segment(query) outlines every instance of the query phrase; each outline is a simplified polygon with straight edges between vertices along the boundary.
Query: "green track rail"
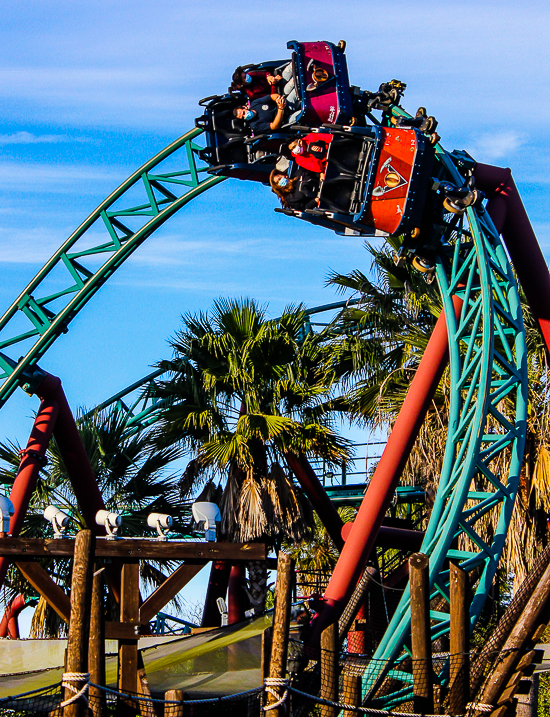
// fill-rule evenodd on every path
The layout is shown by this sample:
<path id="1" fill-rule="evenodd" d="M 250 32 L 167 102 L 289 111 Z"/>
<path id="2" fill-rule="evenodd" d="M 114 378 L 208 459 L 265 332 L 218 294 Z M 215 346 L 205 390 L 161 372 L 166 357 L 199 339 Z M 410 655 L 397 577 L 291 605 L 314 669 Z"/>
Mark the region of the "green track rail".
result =
<path id="1" fill-rule="evenodd" d="M 135 172 L 103 201 L 66 241 L 44 266 L 0 319 L 0 407 L 19 385 L 31 393 L 43 374 L 36 368 L 36 364 L 60 335 L 67 332 L 70 322 L 132 253 L 165 222 L 193 199 L 226 178 L 206 175 L 207 165 L 200 163 L 197 154 L 200 147 L 193 140 L 203 133 L 201 129 L 193 129 L 165 148 Z M 163 172 L 159 165 L 168 158 L 175 159 L 183 168 L 174 172 Z M 15 350 L 20 358 L 16 359 L 7 353 Z"/>

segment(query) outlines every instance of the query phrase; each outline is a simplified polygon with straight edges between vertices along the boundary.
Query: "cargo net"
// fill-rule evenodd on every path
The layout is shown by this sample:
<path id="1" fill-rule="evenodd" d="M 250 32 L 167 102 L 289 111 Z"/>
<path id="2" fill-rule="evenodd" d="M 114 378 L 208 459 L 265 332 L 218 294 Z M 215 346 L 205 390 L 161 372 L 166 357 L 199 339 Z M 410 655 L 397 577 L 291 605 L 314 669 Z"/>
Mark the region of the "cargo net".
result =
<path id="1" fill-rule="evenodd" d="M 62 717 L 66 714 L 64 708 L 70 700 L 79 701 L 88 709 L 87 714 L 105 717 L 113 715 L 157 717 L 190 717 L 211 717 L 214 709 L 217 717 L 259 717 L 262 713 L 263 695 L 264 691 L 262 687 L 233 695 L 207 699 L 168 699 L 120 691 L 98 686 L 90 682 L 83 694 L 77 697 L 77 693 L 67 696 L 61 682 L 44 689 L 0 699 L 0 717 L 11 715 L 22 716 L 33 715 L 53 717 Z"/>
<path id="2" fill-rule="evenodd" d="M 470 692 L 470 666 L 475 663 L 476 652 L 456 654 L 438 653 L 425 660 L 414 660 L 406 655 L 400 661 L 392 662 L 373 659 L 371 655 L 320 649 L 311 655 L 301 642 L 289 641 L 289 668 L 288 695 L 290 714 L 296 717 L 312 715 L 314 704 L 332 706 L 350 713 L 404 715 L 430 714 L 449 715 L 463 715 L 493 710 L 481 709 Z M 505 656 L 501 651 L 485 656 L 493 665 Z"/>
<path id="3" fill-rule="evenodd" d="M 266 678 L 262 687 L 226 696 L 206 699 L 191 699 L 183 692 L 183 699 L 170 699 L 171 692 L 159 697 L 118 691 L 88 682 L 89 675 L 78 675 L 83 679 L 70 682 L 71 687 L 60 683 L 38 690 L 0 699 L 0 715 L 47 715 L 51 717 L 61 717 L 65 714 L 64 707 L 79 700 L 88 710 L 87 715 L 116 715 L 150 717 L 210 717 L 215 709 L 216 717 L 273 717 L 277 708 L 280 716 L 305 717 L 335 717 L 343 711 L 343 717 L 350 717 L 354 714 L 392 716 L 390 717 L 471 716 L 493 711 L 496 706 L 477 703 L 475 698 L 470 699 L 468 676 L 473 653 L 453 655 L 441 653 L 426 660 L 412 660 L 409 656 L 396 664 L 374 659 L 369 655 L 321 649 L 310 655 L 302 642 L 291 640 L 289 644 L 288 678 Z M 491 654 L 493 664 L 506 657 L 505 652 Z"/>

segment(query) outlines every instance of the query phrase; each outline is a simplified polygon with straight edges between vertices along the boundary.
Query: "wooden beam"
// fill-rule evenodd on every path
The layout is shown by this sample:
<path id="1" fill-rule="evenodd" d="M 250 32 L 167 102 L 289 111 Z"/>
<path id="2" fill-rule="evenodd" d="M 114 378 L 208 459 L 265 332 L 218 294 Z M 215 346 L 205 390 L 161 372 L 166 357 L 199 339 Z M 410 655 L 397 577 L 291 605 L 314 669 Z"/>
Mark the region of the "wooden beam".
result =
<path id="1" fill-rule="evenodd" d="M 17 561 L 16 565 L 19 570 L 28 581 L 39 593 L 65 622 L 69 624 L 70 612 L 70 597 L 53 581 L 44 568 L 37 563 L 32 561 L 24 562 Z"/>
<path id="2" fill-rule="evenodd" d="M 334 702 L 338 702 L 338 690 L 339 684 L 338 677 L 339 655 L 338 626 L 336 621 L 326 628 L 321 634 L 320 646 L 321 650 L 320 663 L 321 685 L 319 694 L 321 698 Z M 336 717 L 339 711 L 336 707 L 322 704 L 320 707 L 320 713 L 321 717 Z"/>
<path id="3" fill-rule="evenodd" d="M 132 624 L 115 621 L 106 621 L 105 626 L 105 639 L 130 640 L 138 639 L 141 633 L 139 625 Z"/>
<path id="4" fill-rule="evenodd" d="M 138 560 L 123 563 L 122 572 L 121 587 L 120 622 L 135 627 L 139 627 L 139 565 Z M 137 693 L 138 689 L 137 679 L 138 675 L 138 639 L 136 635 L 133 639 L 119 640 L 118 689 L 123 692 Z"/>
<path id="5" fill-rule="evenodd" d="M 207 561 L 202 561 L 202 563 L 196 564 L 183 564 L 178 568 L 147 598 L 141 606 L 140 613 L 140 623 L 147 624 L 177 593 L 200 571 Z"/>
<path id="6" fill-rule="evenodd" d="M 466 572 L 451 561 L 450 566 L 450 662 L 449 715 L 462 715 L 466 713 L 466 706 L 469 701 L 469 634 L 470 630 L 469 615 L 469 602 L 467 598 L 468 588 L 468 578 Z"/>
<path id="7" fill-rule="evenodd" d="M 429 564 L 428 557 L 421 553 L 415 553 L 409 557 L 410 582 L 411 638 L 413 673 L 414 711 L 423 714 L 433 714 L 434 708 L 433 693 L 429 603 L 430 603 L 429 586 Z"/>
<path id="8" fill-rule="evenodd" d="M 106 693 L 100 687 L 105 687 L 105 622 L 103 592 L 103 574 L 100 569 L 93 575 L 93 582 L 90 621 L 89 647 L 88 656 L 88 671 L 90 675 L 90 681 L 99 687 L 89 685 L 89 707 L 90 717 L 106 717 Z"/>
<path id="9" fill-rule="evenodd" d="M 357 675 L 350 672 L 343 672 L 343 693 L 341 701 L 345 704 L 358 707 L 361 703 L 362 689 L 362 679 L 361 675 Z M 344 710 L 341 717 L 357 717 L 357 711 L 348 710 Z"/>
<path id="10" fill-rule="evenodd" d="M 183 704 L 167 704 L 165 708 L 165 717 L 184 717 L 185 711 Z M 184 692 L 181 690 L 170 690 L 165 693 L 164 699 L 168 702 L 180 702 L 184 700 Z"/>
<path id="11" fill-rule="evenodd" d="M 213 560 L 227 560 L 232 562 L 249 561 L 260 561 L 266 559 L 266 548 L 264 544 L 254 543 L 218 543 L 210 542 L 158 541 L 153 539 L 129 538 L 114 540 L 97 538 L 95 557 L 100 558 L 182 560 L 202 562 Z M 72 557 L 74 552 L 74 539 L 49 539 L 15 538 L 0 538 L 0 557 L 10 557 L 15 560 L 20 559 L 27 560 L 34 557 Z"/>

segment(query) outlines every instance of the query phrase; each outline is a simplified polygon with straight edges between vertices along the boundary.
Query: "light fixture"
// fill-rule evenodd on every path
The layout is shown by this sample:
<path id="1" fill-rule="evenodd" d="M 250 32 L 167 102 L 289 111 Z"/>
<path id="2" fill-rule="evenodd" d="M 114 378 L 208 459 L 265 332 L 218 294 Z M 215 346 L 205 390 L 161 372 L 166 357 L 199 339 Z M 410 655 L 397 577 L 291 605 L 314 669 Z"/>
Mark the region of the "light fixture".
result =
<path id="1" fill-rule="evenodd" d="M 10 519 L 14 514 L 14 506 L 10 499 L 6 496 L 0 495 L 0 515 L 2 523 L 2 527 L 1 529 L 3 533 L 9 533 L 10 523 Z"/>
<path id="2" fill-rule="evenodd" d="M 148 526 L 157 530 L 158 535 L 157 540 L 162 541 L 166 541 L 168 532 L 171 528 L 173 524 L 173 519 L 170 515 L 159 513 L 150 513 L 147 518 L 147 522 Z"/>
<path id="3" fill-rule="evenodd" d="M 221 616 L 221 626 L 228 626 L 228 612 L 226 603 L 223 597 L 219 597 L 216 601 L 217 606 Z"/>
<path id="4" fill-rule="evenodd" d="M 207 502 L 197 502 L 192 505 L 192 512 L 194 520 L 198 523 L 204 521 L 205 525 L 205 540 L 211 542 L 216 542 L 216 522 L 221 521 L 221 516 L 219 508 L 215 503 Z"/>
<path id="5" fill-rule="evenodd" d="M 107 533 L 107 539 L 113 540 L 119 537 L 117 534 L 122 522 L 122 518 L 119 514 L 103 509 L 96 512 L 96 523 L 99 525 L 104 527 Z"/>
<path id="6" fill-rule="evenodd" d="M 52 524 L 54 534 L 54 538 L 61 538 L 63 535 L 70 521 L 70 516 L 60 509 L 53 505 L 49 505 L 43 512 L 43 517 Z"/>

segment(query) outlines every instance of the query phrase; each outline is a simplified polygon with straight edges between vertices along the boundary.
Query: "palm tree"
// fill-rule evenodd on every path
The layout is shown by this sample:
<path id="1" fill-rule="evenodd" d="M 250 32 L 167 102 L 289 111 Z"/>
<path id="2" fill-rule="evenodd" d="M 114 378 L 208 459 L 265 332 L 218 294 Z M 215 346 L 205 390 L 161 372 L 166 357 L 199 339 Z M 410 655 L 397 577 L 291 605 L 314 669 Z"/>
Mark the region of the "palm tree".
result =
<path id="1" fill-rule="evenodd" d="M 143 430 L 128 437 L 123 418 L 114 408 L 103 412 L 81 417 L 77 421 L 80 434 L 107 508 L 123 516 L 123 528 L 129 536 L 151 534 L 145 521 L 150 512 L 168 513 L 174 517 L 174 532 L 188 535 L 191 523 L 189 506 L 181 503 L 176 477 L 167 473 L 167 468 L 180 454 L 176 446 L 152 450 L 148 432 Z M 86 526 L 81 514 L 62 460 L 54 440 L 47 451 L 48 462 L 41 470 L 22 531 L 28 537 L 52 537 L 52 526 L 43 519 L 42 514 L 47 505 L 54 504 L 72 517 L 72 529 L 78 530 Z M 42 599 L 37 608 L 33 622 L 34 633 L 46 635 L 62 634 L 66 627 Z M 10 442 L 0 445 L 0 481 L 9 489 L 15 478 L 19 464 L 19 446 Z M 171 570 L 171 565 L 161 566 L 141 561 L 141 577 L 145 584 L 156 588 L 165 578 L 163 570 Z M 70 562 L 66 560 L 49 560 L 43 564 L 64 588 L 70 586 Z M 6 603 L 17 591 L 27 595 L 33 590 L 13 567 L 8 574 L 5 593 Z"/>
<path id="2" fill-rule="evenodd" d="M 268 320 L 264 311 L 253 300 L 220 300 L 216 301 L 211 314 L 185 315 L 183 328 L 171 342 L 175 357 L 158 365 L 172 376 L 158 385 L 158 395 L 170 400 L 157 434 L 157 445 L 164 446 L 177 443 L 194 454 L 181 480 L 182 497 L 188 498 L 209 480 L 215 480 L 223 486 L 220 504 L 222 515 L 221 531 L 227 539 L 239 541 L 266 540 L 271 544 L 284 536 L 293 541 L 299 541 L 310 533 L 311 517 L 302 493 L 293 482 L 288 466 L 300 470 L 308 456 L 320 456 L 333 465 L 340 465 L 348 460 L 350 444 L 336 433 L 326 402 L 332 397 L 333 372 L 327 369 L 327 349 L 320 337 L 304 332 L 305 314 L 301 307 L 286 309 L 280 319 Z"/>

